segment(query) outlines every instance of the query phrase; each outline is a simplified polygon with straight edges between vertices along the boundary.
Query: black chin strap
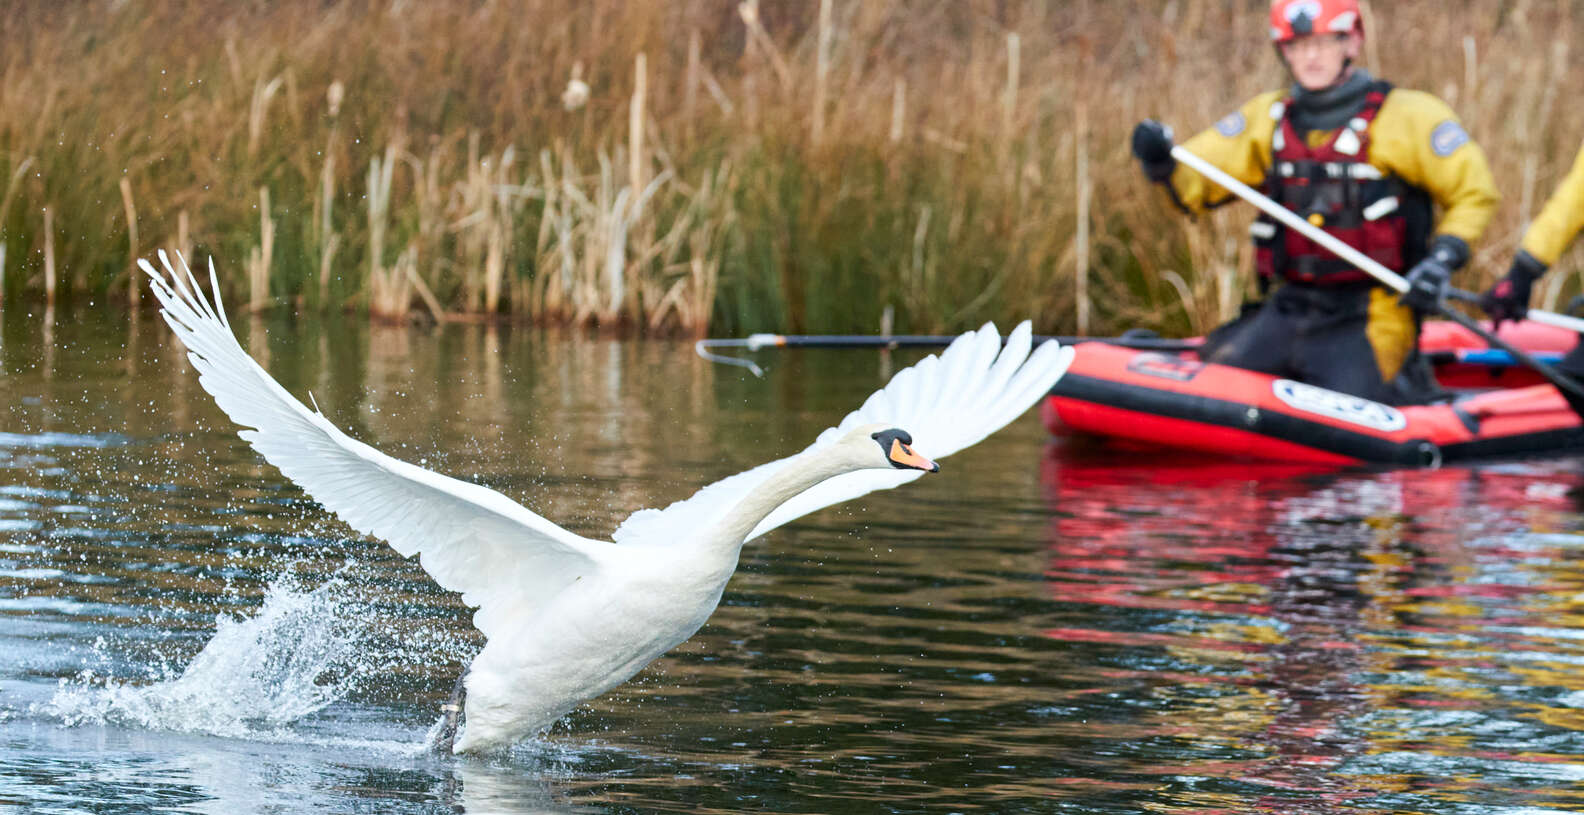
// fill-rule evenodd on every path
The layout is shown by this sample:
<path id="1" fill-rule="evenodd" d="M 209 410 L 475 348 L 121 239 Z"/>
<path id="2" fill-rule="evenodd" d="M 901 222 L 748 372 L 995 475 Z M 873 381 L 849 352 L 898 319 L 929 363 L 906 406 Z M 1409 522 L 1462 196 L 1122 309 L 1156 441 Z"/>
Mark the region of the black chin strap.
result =
<path id="1" fill-rule="evenodd" d="M 1328 88 L 1332 88 L 1337 87 L 1344 83 L 1350 76 L 1353 65 L 1353 57 L 1345 57 L 1340 72 Z"/>

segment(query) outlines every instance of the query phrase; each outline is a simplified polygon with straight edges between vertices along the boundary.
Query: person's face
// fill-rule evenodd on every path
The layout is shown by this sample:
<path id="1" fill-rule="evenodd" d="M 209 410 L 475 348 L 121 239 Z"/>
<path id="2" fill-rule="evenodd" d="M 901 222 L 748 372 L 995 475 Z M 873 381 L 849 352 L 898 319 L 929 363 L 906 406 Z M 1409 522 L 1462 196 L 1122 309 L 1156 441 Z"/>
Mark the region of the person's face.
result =
<path id="1" fill-rule="evenodd" d="M 1280 44 L 1281 51 L 1299 85 L 1307 90 L 1316 91 L 1329 87 L 1339 79 L 1348 61 L 1358 57 L 1361 41 L 1360 35 L 1356 31 L 1343 34 L 1325 33 L 1302 36 Z"/>

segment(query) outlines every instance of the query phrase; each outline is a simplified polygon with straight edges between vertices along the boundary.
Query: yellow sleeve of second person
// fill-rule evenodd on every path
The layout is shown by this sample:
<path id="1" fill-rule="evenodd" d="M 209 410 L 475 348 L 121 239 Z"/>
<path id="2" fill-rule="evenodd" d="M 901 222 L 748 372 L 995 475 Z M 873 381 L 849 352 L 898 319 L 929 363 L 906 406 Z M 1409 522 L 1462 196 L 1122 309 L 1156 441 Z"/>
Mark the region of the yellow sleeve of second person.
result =
<path id="1" fill-rule="evenodd" d="M 1257 95 L 1236 111 L 1219 120 L 1216 124 L 1183 143 L 1184 148 L 1246 184 L 1257 187 L 1265 179 L 1271 160 L 1273 136 L 1278 120 L 1273 109 L 1283 99 L 1283 93 L 1278 91 Z M 1200 212 L 1227 201 L 1233 195 L 1188 167 L 1179 165 L 1169 181 L 1179 201 L 1192 212 Z"/>
<path id="2" fill-rule="evenodd" d="M 1483 150 L 1471 139 L 1447 104 L 1429 93 L 1408 89 L 1394 89 L 1387 97 L 1370 128 L 1370 163 L 1401 178 L 1405 182 L 1426 191 L 1442 211 L 1434 233 L 1455 236 L 1472 246 L 1483 233 L 1499 203 L 1500 196 Z"/>
<path id="3" fill-rule="evenodd" d="M 1535 258 L 1548 266 L 1554 265 L 1584 226 L 1584 149 L 1581 149 L 1569 173 L 1561 185 L 1550 197 L 1540 213 L 1527 230 L 1522 241 L 1522 248 Z"/>

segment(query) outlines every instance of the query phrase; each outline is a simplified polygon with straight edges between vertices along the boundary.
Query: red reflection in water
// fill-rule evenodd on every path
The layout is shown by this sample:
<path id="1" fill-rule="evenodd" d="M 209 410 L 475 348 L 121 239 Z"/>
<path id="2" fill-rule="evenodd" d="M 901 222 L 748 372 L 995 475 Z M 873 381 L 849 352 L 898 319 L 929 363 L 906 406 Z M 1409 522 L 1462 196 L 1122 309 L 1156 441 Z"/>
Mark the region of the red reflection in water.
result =
<path id="1" fill-rule="evenodd" d="M 1382 793 L 1381 779 L 1337 772 L 1341 764 L 1372 749 L 1358 721 L 1383 704 L 1407 705 L 1406 692 L 1364 679 L 1384 669 L 1369 651 L 1373 632 L 1412 633 L 1415 624 L 1403 610 L 1419 601 L 1517 598 L 1550 589 L 1544 585 L 1470 580 L 1474 560 L 1520 554 L 1491 541 L 1528 524 L 1535 510 L 1576 513 L 1577 473 L 1522 469 L 1350 472 L 1324 466 L 1221 461 L 1200 457 L 1052 444 L 1041 472 L 1055 516 L 1047 579 L 1054 596 L 1064 604 L 1095 606 L 1093 613 L 1076 612 L 1086 624 L 1050 629 L 1047 636 L 1064 641 L 1110 645 L 1200 665 L 1207 671 L 1159 671 L 1159 659 L 1147 661 L 1151 687 L 1176 701 L 1161 718 L 1158 732 L 1262 754 L 1256 761 L 1187 761 L 1180 765 L 1132 768 L 1138 772 L 1219 777 L 1268 788 L 1258 811 L 1331 813 L 1363 796 Z M 1188 693 L 1209 684 L 1221 693 Z"/>

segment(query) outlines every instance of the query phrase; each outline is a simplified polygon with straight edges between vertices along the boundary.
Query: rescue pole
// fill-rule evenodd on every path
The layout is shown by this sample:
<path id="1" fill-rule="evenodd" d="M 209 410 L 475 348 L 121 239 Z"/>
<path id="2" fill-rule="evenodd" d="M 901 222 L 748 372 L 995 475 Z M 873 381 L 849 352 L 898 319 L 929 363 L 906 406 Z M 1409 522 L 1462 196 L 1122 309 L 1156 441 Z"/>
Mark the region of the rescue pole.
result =
<path id="1" fill-rule="evenodd" d="M 1408 280 L 1356 249 L 1308 222 L 1291 211 L 1194 154 L 1178 144 L 1170 152 L 1174 158 L 1318 244 L 1398 293 L 1407 292 Z M 1538 372 L 1559 390 L 1574 410 L 1584 420 L 1584 388 L 1571 378 L 1486 330 L 1468 317 L 1442 303 L 1437 303 L 1440 314 L 1478 335 L 1494 348 L 1507 352 L 1514 359 Z M 1584 332 L 1584 320 L 1550 312 L 1529 309 L 1527 319 L 1578 332 Z M 1458 299 L 1471 300 L 1474 296 L 1460 291 Z"/>
<path id="2" fill-rule="evenodd" d="M 712 362 L 742 367 L 761 377 L 764 370 L 750 359 L 717 353 L 715 349 L 742 349 L 750 353 L 770 348 L 868 348 L 888 350 L 896 348 L 944 348 L 957 339 L 957 335 L 787 335 L 768 333 L 756 333 L 743 338 L 708 338 L 695 341 L 695 351 L 702 358 Z M 1202 339 L 1172 339 L 1126 335 L 1111 337 L 1034 335 L 1031 339 L 1036 344 L 1053 339 L 1064 345 L 1098 342 L 1139 350 L 1167 353 L 1195 352 L 1202 344 Z M 1433 365 L 1459 364 L 1500 368 L 1523 364 L 1504 351 L 1487 349 L 1453 349 L 1423 352 Z M 1554 364 L 1563 356 L 1555 352 L 1542 352 L 1530 355 L 1536 359 Z"/>
<path id="3" fill-rule="evenodd" d="M 763 370 L 751 360 L 714 353 L 713 348 L 740 348 L 752 352 L 767 348 L 875 348 L 880 349 L 946 347 L 959 335 L 787 335 L 767 333 L 754 333 L 745 338 L 709 338 L 696 341 L 695 350 L 700 357 L 709 361 L 746 368 L 756 376 L 763 376 Z M 1089 342 L 1103 342 L 1133 349 L 1166 352 L 1183 352 L 1196 350 L 1203 341 L 1198 339 L 1167 339 L 1150 336 L 1095 337 L 1035 335 L 1030 339 L 1037 345 L 1047 340 L 1055 340 L 1063 346 Z"/>

